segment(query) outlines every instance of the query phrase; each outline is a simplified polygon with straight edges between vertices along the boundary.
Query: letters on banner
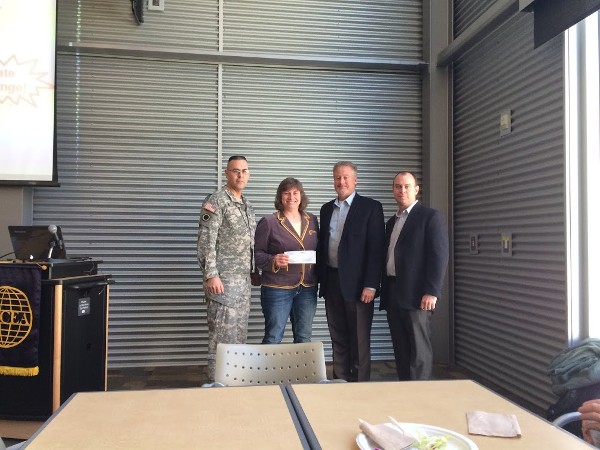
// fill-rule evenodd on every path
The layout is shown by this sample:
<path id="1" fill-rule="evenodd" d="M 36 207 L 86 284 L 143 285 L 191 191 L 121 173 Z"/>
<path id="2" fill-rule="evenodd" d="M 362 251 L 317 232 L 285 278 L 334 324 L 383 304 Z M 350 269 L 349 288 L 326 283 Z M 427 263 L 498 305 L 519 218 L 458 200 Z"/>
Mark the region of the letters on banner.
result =
<path id="1" fill-rule="evenodd" d="M 36 265 L 0 265 L 0 375 L 17 376 L 34 376 L 39 374 L 38 355 L 39 333 L 41 290 L 41 268 Z"/>

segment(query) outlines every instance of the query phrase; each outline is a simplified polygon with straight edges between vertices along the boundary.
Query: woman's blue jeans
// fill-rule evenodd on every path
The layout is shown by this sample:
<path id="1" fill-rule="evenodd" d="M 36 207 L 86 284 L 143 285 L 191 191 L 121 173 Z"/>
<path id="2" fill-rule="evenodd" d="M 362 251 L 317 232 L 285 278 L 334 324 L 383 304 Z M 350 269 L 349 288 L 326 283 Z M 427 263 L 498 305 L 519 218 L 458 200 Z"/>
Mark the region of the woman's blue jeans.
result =
<path id="1" fill-rule="evenodd" d="M 290 289 L 276 288 L 261 286 L 261 304 L 265 322 L 265 332 L 262 344 L 280 343 L 283 337 L 288 317 L 290 317 L 294 339 L 294 343 L 311 342 L 313 320 L 316 312 L 317 302 L 317 286 L 309 287 L 300 286 Z"/>

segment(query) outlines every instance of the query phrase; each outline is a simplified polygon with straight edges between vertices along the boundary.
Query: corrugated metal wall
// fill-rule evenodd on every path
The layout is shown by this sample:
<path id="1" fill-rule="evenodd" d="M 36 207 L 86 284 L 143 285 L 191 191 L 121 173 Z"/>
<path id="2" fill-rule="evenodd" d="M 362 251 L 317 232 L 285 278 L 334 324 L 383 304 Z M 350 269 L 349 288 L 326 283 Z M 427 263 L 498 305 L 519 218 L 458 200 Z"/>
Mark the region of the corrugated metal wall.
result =
<path id="1" fill-rule="evenodd" d="M 225 29 L 224 50 L 278 53 L 282 52 L 339 57 L 402 58 L 417 60 L 421 59 L 422 7 L 420 0 L 370 0 L 357 2 L 352 0 L 306 0 L 299 2 L 282 2 L 278 0 L 229 0 L 224 3 L 224 23 Z"/>
<path id="2" fill-rule="evenodd" d="M 132 13 L 130 0 L 112 0 L 96 1 L 74 0 L 59 0 L 58 11 L 58 25 L 57 36 L 59 44 L 87 44 L 109 49 L 122 47 L 136 49 L 174 48 L 181 51 L 218 50 L 218 29 L 219 1 L 169 0 L 164 12 L 148 12 L 145 6 L 144 22 L 141 26 L 137 25 Z"/>
<path id="3" fill-rule="evenodd" d="M 353 160 L 359 167 L 358 193 L 379 199 L 384 204 L 387 217 L 392 214 L 395 207 L 390 187 L 393 177 L 400 167 L 408 167 L 420 172 L 421 124 L 421 111 L 420 78 L 418 74 L 384 74 L 233 66 L 224 68 L 224 104 L 223 149 L 242 149 L 250 161 L 251 179 L 245 192 L 253 202 L 259 216 L 273 213 L 275 191 L 280 181 L 287 176 L 294 176 L 302 181 L 310 202 L 308 210 L 318 215 L 321 205 L 335 197 L 331 167 L 338 160 Z M 373 355 L 387 359 L 391 358 L 390 340 L 385 315 L 378 312 L 375 320 L 373 338 Z M 315 326 L 315 339 L 329 341 L 323 303 L 321 299 Z M 262 336 L 263 319 L 261 313 L 253 317 L 251 328 L 257 338 Z"/>
<path id="4" fill-rule="evenodd" d="M 563 42 L 560 36 L 533 51 L 533 26 L 531 14 L 519 14 L 454 64 L 454 249 L 455 357 L 458 364 L 543 410 L 553 401 L 546 371 L 551 358 L 564 348 L 566 341 L 565 194 L 563 84 Z M 512 134 L 500 137 L 500 112 L 512 110 Z M 501 233 L 512 233 L 512 256 L 501 256 Z M 471 234 L 479 237 L 479 254 L 471 254 L 469 244 Z"/>
<path id="5" fill-rule="evenodd" d="M 317 213 L 321 204 L 333 198 L 331 167 L 338 159 L 352 159 L 360 166 L 358 191 L 383 201 L 387 217 L 394 212 L 393 200 L 389 187 L 393 176 L 400 167 L 421 173 L 421 81 L 419 72 L 378 72 L 365 67 L 365 57 L 414 59 L 416 68 L 422 46 L 420 1 L 381 2 L 334 2 L 344 13 L 331 23 L 333 2 L 303 2 L 300 7 L 292 2 L 224 2 L 224 47 L 240 53 L 234 64 L 223 65 L 221 81 L 217 64 L 198 62 L 198 54 L 210 55 L 218 44 L 218 2 L 169 0 L 164 13 L 146 13 L 143 26 L 135 25 L 128 2 L 113 0 L 101 3 L 66 0 L 60 3 L 58 77 L 58 156 L 60 188 L 36 188 L 34 192 L 34 223 L 61 225 L 71 254 L 101 258 L 103 272 L 114 275 L 109 322 L 109 367 L 203 364 L 205 356 L 206 324 L 196 252 L 197 221 L 202 200 L 217 187 L 218 172 L 224 168 L 218 157 L 218 103 L 222 101 L 222 133 L 223 157 L 239 152 L 249 156 L 252 175 L 246 192 L 261 216 L 272 212 L 275 189 L 282 178 L 292 174 L 302 180 L 311 199 L 311 211 Z M 308 54 L 304 68 L 256 66 L 243 52 L 260 52 L 264 59 L 284 53 Z M 375 357 L 391 359 L 392 351 L 384 316 L 377 314 L 373 336 Z M 256 288 L 250 322 L 250 339 L 257 342 L 262 336 L 262 315 Z M 324 70 L 323 58 L 332 60 L 343 54 L 351 68 L 355 57 L 363 58 L 359 69 Z M 322 301 L 315 324 L 315 337 L 329 342 Z M 318 23 L 322 31 L 317 43 L 311 40 Z M 266 17 L 272 26 L 268 33 L 261 33 Z M 169 60 L 161 49 L 177 50 Z M 357 42 L 371 42 L 357 49 Z"/>
<path id="6" fill-rule="evenodd" d="M 278 0 L 228 0 L 223 2 L 223 47 L 224 51 L 277 54 L 318 55 L 325 57 L 400 58 L 420 60 L 422 49 L 422 0 L 366 0 L 358 2 L 351 0 L 305 0 L 301 2 L 282 2 Z M 164 12 L 145 11 L 143 25 L 137 27 L 133 17 L 129 0 L 107 0 L 99 3 L 80 0 L 60 0 L 58 42 L 86 43 L 98 46 L 124 47 L 144 49 L 171 48 L 183 51 L 217 50 L 219 37 L 218 33 L 219 1 L 169 0 Z"/>
<path id="7" fill-rule="evenodd" d="M 195 252 L 199 206 L 208 187 L 216 184 L 217 155 L 215 151 L 217 114 L 216 103 L 216 67 L 206 65 L 112 58 L 63 55 L 58 60 L 58 156 L 60 188 L 36 189 L 34 199 L 34 223 L 61 225 L 70 254 L 95 257 L 104 261 L 100 268 L 115 278 L 110 307 L 109 362 L 112 366 L 145 363 L 173 364 L 199 360 L 199 342 L 206 334 L 201 328 L 200 294 L 201 282 Z"/>
<path id="8" fill-rule="evenodd" d="M 494 4 L 498 0 L 453 0 L 453 24 L 454 36 L 457 37 L 475 21 L 480 16 Z"/>

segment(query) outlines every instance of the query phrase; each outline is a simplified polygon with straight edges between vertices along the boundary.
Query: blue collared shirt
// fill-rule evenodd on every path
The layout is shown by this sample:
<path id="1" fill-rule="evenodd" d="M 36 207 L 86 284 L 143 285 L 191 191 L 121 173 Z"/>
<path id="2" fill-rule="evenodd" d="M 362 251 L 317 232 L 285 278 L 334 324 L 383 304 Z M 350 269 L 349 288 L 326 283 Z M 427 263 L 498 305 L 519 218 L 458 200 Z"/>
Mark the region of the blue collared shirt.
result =
<path id="1" fill-rule="evenodd" d="M 347 215 L 353 200 L 357 192 L 354 192 L 344 200 L 340 202 L 337 198 L 334 202 L 334 208 L 331 219 L 329 229 L 330 234 L 329 238 L 328 259 L 330 267 L 337 268 L 338 266 L 338 249 Z"/>

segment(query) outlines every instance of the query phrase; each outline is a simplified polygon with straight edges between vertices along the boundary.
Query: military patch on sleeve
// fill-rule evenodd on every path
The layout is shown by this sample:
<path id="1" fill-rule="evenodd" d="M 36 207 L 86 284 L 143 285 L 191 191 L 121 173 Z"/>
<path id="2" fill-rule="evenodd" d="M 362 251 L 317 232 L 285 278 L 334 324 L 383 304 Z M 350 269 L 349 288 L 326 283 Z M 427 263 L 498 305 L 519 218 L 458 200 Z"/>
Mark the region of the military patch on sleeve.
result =
<path id="1" fill-rule="evenodd" d="M 203 209 L 204 209 L 212 213 L 215 213 L 216 211 L 216 207 L 213 203 L 209 202 L 207 202 L 203 205 Z"/>
<path id="2" fill-rule="evenodd" d="M 210 214 L 204 213 L 202 216 L 202 220 L 203 222 L 207 222 L 209 221 L 211 217 Z"/>

